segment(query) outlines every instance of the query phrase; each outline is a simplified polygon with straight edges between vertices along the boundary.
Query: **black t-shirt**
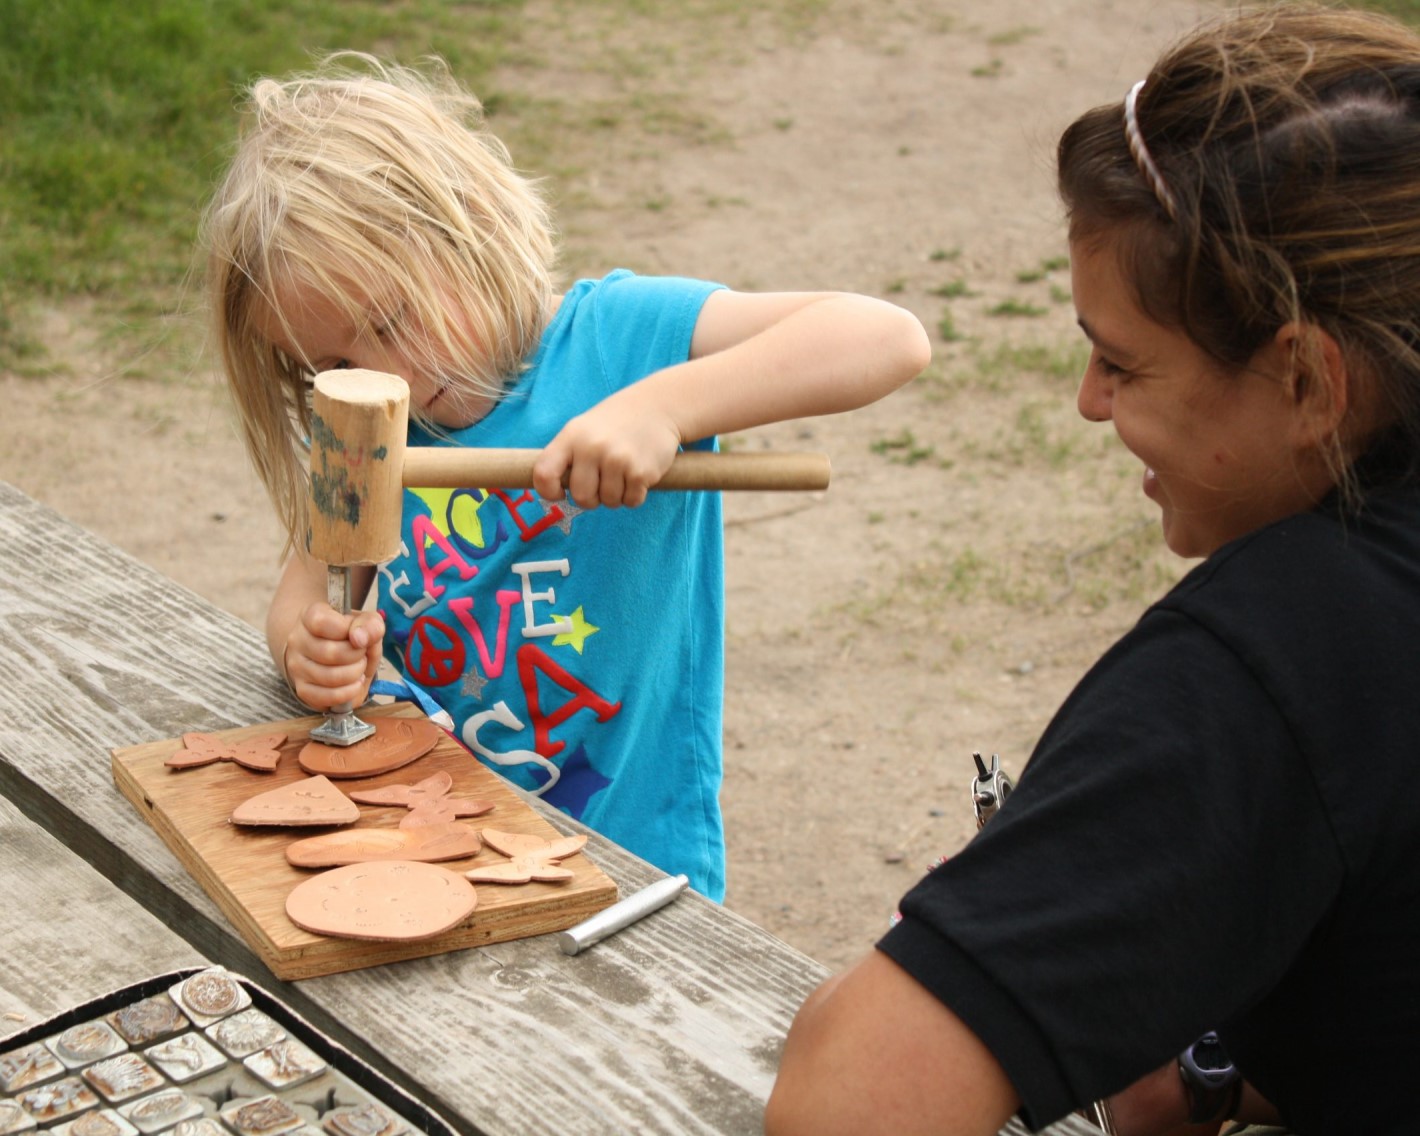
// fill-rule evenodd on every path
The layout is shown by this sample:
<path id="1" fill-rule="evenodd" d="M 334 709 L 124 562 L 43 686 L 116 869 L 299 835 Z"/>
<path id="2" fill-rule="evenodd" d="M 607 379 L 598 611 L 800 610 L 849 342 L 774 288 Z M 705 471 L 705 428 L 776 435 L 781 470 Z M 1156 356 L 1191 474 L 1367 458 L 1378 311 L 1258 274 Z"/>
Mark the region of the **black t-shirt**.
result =
<path id="1" fill-rule="evenodd" d="M 1236 1063 L 1298 1133 L 1397 1133 L 1417 1128 L 1410 1081 L 1420 1069 L 1420 490 L 1374 495 L 1364 514 L 1344 521 L 1321 510 L 1287 519 L 1228 545 L 1194 570 L 1091 669 L 1050 724 L 1005 807 L 962 852 L 929 874 L 901 902 L 903 917 L 878 946 L 960 1016 L 995 1054 L 1023 1100 L 1022 1117 L 1037 1128 L 1156 1069 L 1209 1029 L 1216 1028 Z"/>

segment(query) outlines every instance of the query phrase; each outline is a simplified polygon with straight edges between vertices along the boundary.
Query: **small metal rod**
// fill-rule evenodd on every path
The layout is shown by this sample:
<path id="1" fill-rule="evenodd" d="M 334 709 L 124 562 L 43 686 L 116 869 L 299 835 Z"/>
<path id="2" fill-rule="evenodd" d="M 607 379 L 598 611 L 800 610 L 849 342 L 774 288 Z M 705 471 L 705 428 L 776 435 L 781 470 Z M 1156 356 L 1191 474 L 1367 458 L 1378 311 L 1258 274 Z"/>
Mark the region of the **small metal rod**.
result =
<path id="1" fill-rule="evenodd" d="M 682 874 L 664 878 L 637 891 L 584 921 L 559 934 L 559 942 L 562 952 L 567 955 L 574 955 L 668 904 L 688 887 L 688 877 Z"/>

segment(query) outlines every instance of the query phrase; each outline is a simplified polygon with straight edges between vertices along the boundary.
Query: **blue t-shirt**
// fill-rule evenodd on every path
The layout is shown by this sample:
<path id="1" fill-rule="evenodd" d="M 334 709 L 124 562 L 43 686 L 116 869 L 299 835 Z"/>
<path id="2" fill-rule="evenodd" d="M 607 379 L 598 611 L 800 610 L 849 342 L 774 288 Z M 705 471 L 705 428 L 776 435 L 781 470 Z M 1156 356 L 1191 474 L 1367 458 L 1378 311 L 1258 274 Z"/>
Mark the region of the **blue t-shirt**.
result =
<path id="1" fill-rule="evenodd" d="M 406 677 L 451 714 L 457 736 L 488 766 L 665 871 L 687 874 L 695 889 L 718 901 L 724 893 L 724 844 L 720 809 L 724 612 L 722 516 L 718 492 L 653 491 L 641 508 L 580 510 L 571 502 L 544 502 L 533 490 L 472 488 L 405 490 L 400 556 L 378 570 L 379 606 L 388 628 L 384 652 Z M 650 373 L 686 360 L 701 306 L 718 285 L 677 278 L 643 278 L 620 270 L 599 281 L 579 281 L 568 293 L 544 334 L 531 366 L 482 420 L 443 439 L 411 426 L 410 445 L 542 448 L 569 419 Z"/>

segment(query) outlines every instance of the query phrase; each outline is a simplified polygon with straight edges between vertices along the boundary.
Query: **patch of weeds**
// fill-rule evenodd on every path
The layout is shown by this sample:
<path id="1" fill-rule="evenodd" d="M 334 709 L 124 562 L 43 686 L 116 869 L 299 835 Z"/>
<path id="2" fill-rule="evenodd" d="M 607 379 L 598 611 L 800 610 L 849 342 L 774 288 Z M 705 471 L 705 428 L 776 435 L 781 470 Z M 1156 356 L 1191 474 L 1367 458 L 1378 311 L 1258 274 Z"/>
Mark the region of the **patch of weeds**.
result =
<path id="1" fill-rule="evenodd" d="M 950 309 L 944 311 L 937 324 L 938 333 L 943 342 L 958 342 L 966 337 L 957 328 Z"/>
<path id="2" fill-rule="evenodd" d="M 1147 515 L 1087 546 L 1064 551 L 1057 548 L 1052 554 L 1054 563 L 1047 568 L 1058 589 L 1050 596 L 1050 604 L 1057 606 L 1066 602 L 1097 612 L 1115 602 L 1147 602 L 1174 585 L 1189 565 L 1169 554 L 1161 539 L 1156 515 Z"/>
<path id="3" fill-rule="evenodd" d="M 1057 284 L 1051 284 L 1049 294 L 1052 302 L 1062 305 L 1073 302 L 1073 295 L 1070 289 Z"/>
<path id="4" fill-rule="evenodd" d="M 1047 272 L 1054 272 L 1067 270 L 1069 267 L 1069 256 L 1061 256 L 1048 258 L 1042 262 L 1042 268 Z"/>
<path id="5" fill-rule="evenodd" d="M 773 120 L 773 126 L 778 130 L 782 132 L 786 132 L 792 128 L 794 124 L 794 119 L 789 117 L 781 117 Z"/>
<path id="6" fill-rule="evenodd" d="M 892 463 L 913 466 L 934 456 L 935 447 L 918 443 L 910 429 L 905 428 L 895 436 L 875 441 L 870 444 L 870 452 L 884 456 Z"/>
<path id="7" fill-rule="evenodd" d="M 884 294 L 893 295 L 902 293 L 906 290 L 907 282 L 905 278 L 895 278 L 884 285 Z"/>
<path id="8" fill-rule="evenodd" d="M 883 523 L 886 519 L 886 515 L 880 511 L 871 511 L 867 516 L 867 523 L 871 525 L 875 525 Z"/>
<path id="9" fill-rule="evenodd" d="M 12 315 L 12 304 L 0 296 L 0 372 L 8 372 L 24 377 L 35 377 L 45 372 L 44 363 L 48 355 L 45 345 L 26 330 L 20 329 Z"/>
<path id="10" fill-rule="evenodd" d="M 670 198 L 665 196 L 660 196 L 646 200 L 643 204 L 645 209 L 651 212 L 662 212 L 670 205 Z"/>
<path id="11" fill-rule="evenodd" d="M 928 290 L 930 295 L 945 298 L 954 298 L 969 297 L 977 294 L 972 292 L 964 279 L 957 279 Z"/>
<path id="12" fill-rule="evenodd" d="M 1081 374 L 1088 359 L 1088 348 L 1082 341 L 1072 340 L 1067 343 L 999 343 L 990 354 L 978 356 L 974 361 L 980 373 L 994 375 L 1036 374 L 1050 378 L 1075 380 Z"/>
<path id="13" fill-rule="evenodd" d="M 1042 34 L 1043 29 L 1031 26 L 1021 26 L 990 35 L 987 39 L 987 43 L 993 46 L 1009 46 L 1018 44 L 1033 36 Z"/>
<path id="14" fill-rule="evenodd" d="M 996 58 L 986 64 L 971 68 L 970 75 L 977 78 L 997 78 L 1005 67 L 1002 59 Z"/>
<path id="15" fill-rule="evenodd" d="M 1009 318 L 1020 317 L 1034 318 L 1047 314 L 1048 309 L 1038 306 L 1027 301 L 1012 297 L 1005 300 L 989 309 L 987 314 L 996 317 L 1005 317 Z"/>
<path id="16" fill-rule="evenodd" d="M 1030 269 L 1016 272 L 1015 279 L 1017 283 L 1024 284 L 1038 282 L 1046 278 L 1047 273 L 1042 269 Z"/>
<path id="17" fill-rule="evenodd" d="M 1069 435 L 1052 434 L 1046 420 L 1046 411 L 1058 409 L 1054 401 L 1048 404 L 1036 402 L 1023 405 L 1016 415 L 1015 430 L 1010 448 L 1018 461 L 1025 462 L 1034 459 L 1042 461 L 1052 469 L 1062 469 L 1076 456 L 1076 439 Z"/>
<path id="18" fill-rule="evenodd" d="M 928 254 L 928 260 L 934 262 L 953 261 L 959 258 L 962 251 L 960 247 L 954 247 L 950 249 L 936 249 Z"/>

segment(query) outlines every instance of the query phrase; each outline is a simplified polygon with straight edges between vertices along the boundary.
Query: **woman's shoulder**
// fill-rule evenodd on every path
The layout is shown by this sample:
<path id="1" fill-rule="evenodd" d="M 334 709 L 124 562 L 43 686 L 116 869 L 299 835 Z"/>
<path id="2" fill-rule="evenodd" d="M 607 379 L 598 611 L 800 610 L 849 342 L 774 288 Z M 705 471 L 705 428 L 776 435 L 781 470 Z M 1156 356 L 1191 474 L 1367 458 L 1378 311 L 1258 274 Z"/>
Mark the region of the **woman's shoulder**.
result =
<path id="1" fill-rule="evenodd" d="M 1160 603 L 1173 606 L 1234 596 L 1240 603 L 1294 606 L 1302 602 L 1345 602 L 1354 588 L 1371 586 L 1399 589 L 1420 598 L 1420 486 L 1409 485 L 1373 493 L 1357 508 L 1345 510 L 1329 504 L 1274 522 L 1228 544 L 1197 566 Z"/>

